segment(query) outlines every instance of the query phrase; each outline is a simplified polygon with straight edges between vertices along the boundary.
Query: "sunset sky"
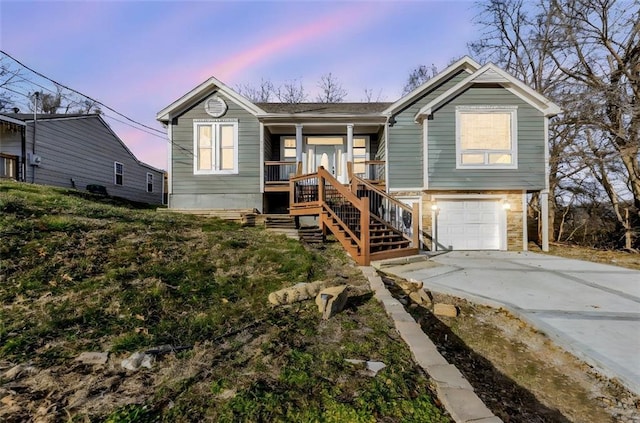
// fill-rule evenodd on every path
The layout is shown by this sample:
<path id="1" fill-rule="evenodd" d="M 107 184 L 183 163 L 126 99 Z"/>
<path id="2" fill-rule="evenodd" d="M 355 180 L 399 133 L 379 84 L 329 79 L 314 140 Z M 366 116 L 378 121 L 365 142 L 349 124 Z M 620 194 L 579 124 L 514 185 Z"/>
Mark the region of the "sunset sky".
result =
<path id="1" fill-rule="evenodd" d="M 263 77 L 277 84 L 295 79 L 301 80 L 312 101 L 315 97 L 321 75 L 332 72 L 348 91 L 347 101 L 363 101 L 365 89 L 371 89 L 386 102 L 398 99 L 410 71 L 422 64 L 444 68 L 452 59 L 468 54 L 467 43 L 478 38 L 480 29 L 471 23 L 476 12 L 471 1 L 280 1 L 58 1 L 0 0 L 0 46 L 2 50 L 46 76 L 96 99 L 132 119 L 162 130 L 155 118 L 157 112 L 209 77 L 214 76 L 233 88 L 243 84 L 257 85 Z M 115 114 L 107 111 L 105 119 L 139 159 L 159 168 L 167 169 L 167 140 L 114 121 Z"/>

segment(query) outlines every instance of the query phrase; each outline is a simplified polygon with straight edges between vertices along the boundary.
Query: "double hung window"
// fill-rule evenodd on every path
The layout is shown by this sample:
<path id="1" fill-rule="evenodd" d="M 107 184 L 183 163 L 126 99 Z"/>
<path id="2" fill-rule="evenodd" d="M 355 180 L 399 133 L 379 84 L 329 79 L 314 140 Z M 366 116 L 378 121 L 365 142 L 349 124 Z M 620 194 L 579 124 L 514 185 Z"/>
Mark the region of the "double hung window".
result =
<path id="1" fill-rule="evenodd" d="M 114 184 L 117 185 L 123 185 L 123 164 L 119 162 L 114 162 Z"/>
<path id="2" fill-rule="evenodd" d="M 208 121 L 194 122 L 194 174 L 231 174 L 238 173 L 238 125 L 237 121 L 220 120 Z"/>

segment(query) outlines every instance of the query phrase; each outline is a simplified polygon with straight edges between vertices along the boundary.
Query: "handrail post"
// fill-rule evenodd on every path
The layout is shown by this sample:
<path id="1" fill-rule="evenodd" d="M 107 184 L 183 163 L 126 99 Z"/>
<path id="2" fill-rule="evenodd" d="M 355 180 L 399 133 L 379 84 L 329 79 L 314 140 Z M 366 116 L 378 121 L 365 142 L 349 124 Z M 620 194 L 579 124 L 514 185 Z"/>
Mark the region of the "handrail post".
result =
<path id="1" fill-rule="evenodd" d="M 318 171 L 318 200 L 320 205 L 324 204 L 325 200 L 325 186 L 324 182 L 325 180 L 324 176 L 320 170 L 323 168 L 319 168 Z"/>
<path id="2" fill-rule="evenodd" d="M 360 209 L 361 222 L 360 223 L 360 234 L 362 250 L 363 260 L 363 265 L 369 266 L 370 262 L 370 227 L 369 229 L 370 221 L 370 213 L 368 205 L 369 203 L 368 198 L 369 197 L 365 196 L 361 198 Z"/>
<path id="3" fill-rule="evenodd" d="M 414 202 L 412 206 L 412 243 L 414 247 L 419 249 L 420 247 L 419 239 L 420 215 L 419 213 L 420 207 L 419 203 Z"/>
<path id="4" fill-rule="evenodd" d="M 290 180 L 290 190 L 289 194 L 290 198 L 290 208 L 294 206 L 296 202 L 295 195 L 295 187 L 296 181 Z"/>

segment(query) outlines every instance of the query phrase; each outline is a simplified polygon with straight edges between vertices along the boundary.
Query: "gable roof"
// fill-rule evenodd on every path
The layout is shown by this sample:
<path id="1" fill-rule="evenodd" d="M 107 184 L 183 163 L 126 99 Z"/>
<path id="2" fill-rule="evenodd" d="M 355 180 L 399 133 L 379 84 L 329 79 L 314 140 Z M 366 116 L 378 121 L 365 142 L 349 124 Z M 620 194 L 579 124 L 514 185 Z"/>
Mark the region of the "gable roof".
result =
<path id="1" fill-rule="evenodd" d="M 167 122 L 173 117 L 183 112 L 194 104 L 202 100 L 217 90 L 221 92 L 236 102 L 250 113 L 257 115 L 265 112 L 249 100 L 236 92 L 214 77 L 211 77 L 157 113 L 156 119 L 162 122 Z"/>
<path id="2" fill-rule="evenodd" d="M 494 83 L 502 86 L 541 112 L 547 117 L 555 116 L 561 112 L 560 107 L 524 83 L 492 63 L 488 63 L 448 90 L 421 108 L 414 117 L 416 121 L 423 117 L 431 115 L 435 109 L 476 83 Z"/>
<path id="3" fill-rule="evenodd" d="M 435 86 L 448 78 L 461 71 L 465 71 L 471 74 L 480 68 L 480 64 L 468 56 L 465 56 L 451 65 L 443 71 L 431 78 L 421 85 L 386 108 L 383 113 L 387 115 L 390 115 L 402 108 L 408 104 L 414 101 L 428 89 Z"/>

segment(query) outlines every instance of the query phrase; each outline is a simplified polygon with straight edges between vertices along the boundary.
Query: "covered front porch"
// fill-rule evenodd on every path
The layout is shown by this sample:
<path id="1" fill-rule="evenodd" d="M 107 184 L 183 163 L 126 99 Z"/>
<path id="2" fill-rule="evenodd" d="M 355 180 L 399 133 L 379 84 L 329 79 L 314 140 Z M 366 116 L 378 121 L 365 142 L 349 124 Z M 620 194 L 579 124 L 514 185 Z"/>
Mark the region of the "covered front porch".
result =
<path id="1" fill-rule="evenodd" d="M 264 160 L 262 189 L 265 194 L 265 207 L 269 213 L 282 208 L 284 200 L 288 203 L 289 183 L 293 177 L 316 172 L 319 167 L 323 168 L 340 183 L 345 185 L 350 182 L 350 174 L 368 181 L 384 191 L 386 178 L 385 161 L 380 158 L 384 156 L 386 129 L 385 122 L 378 117 L 378 122 L 339 122 L 331 123 L 310 121 L 298 122 L 264 121 L 261 126 Z"/>

